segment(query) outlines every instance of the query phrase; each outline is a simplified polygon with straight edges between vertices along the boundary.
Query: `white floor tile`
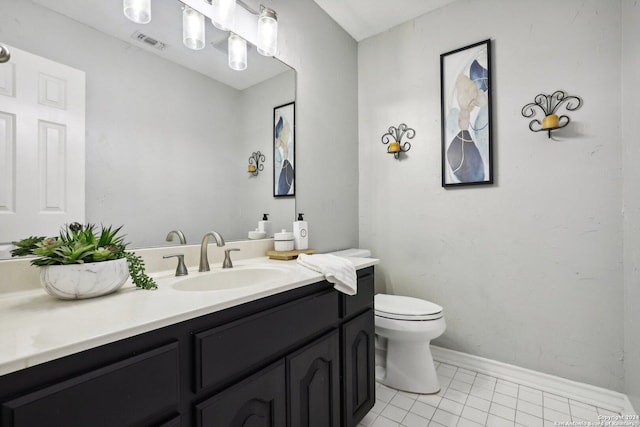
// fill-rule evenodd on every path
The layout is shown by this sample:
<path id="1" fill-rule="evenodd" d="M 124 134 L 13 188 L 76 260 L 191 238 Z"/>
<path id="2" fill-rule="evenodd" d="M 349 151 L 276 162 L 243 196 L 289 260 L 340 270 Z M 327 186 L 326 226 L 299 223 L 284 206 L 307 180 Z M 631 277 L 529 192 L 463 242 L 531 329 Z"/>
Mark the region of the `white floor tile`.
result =
<path id="1" fill-rule="evenodd" d="M 496 380 L 494 379 L 493 381 L 489 379 L 483 378 L 476 378 L 476 379 L 473 384 L 473 387 L 477 387 L 486 388 L 492 390 L 494 389 L 496 384 Z"/>
<path id="2" fill-rule="evenodd" d="M 522 400 L 518 400 L 516 409 L 519 411 L 524 412 L 542 419 L 543 414 L 543 410 L 542 406 Z"/>
<path id="3" fill-rule="evenodd" d="M 515 409 L 511 408 L 492 402 L 489 411 L 489 413 L 509 420 L 514 421 L 515 419 Z"/>
<path id="4" fill-rule="evenodd" d="M 561 398 L 558 396 L 546 393 L 543 393 L 543 405 L 546 410 L 548 408 L 566 414 L 570 414 L 569 404 L 567 398 Z"/>
<path id="5" fill-rule="evenodd" d="M 473 384 L 473 383 L 475 379 L 475 373 L 471 373 L 471 371 L 463 371 L 459 369 L 454 376 L 453 379 L 456 380 L 468 383 L 469 384 Z"/>
<path id="6" fill-rule="evenodd" d="M 376 418 L 377 418 L 378 414 L 377 414 L 370 412 L 366 414 L 360 422 L 360 424 L 361 424 L 368 427 L 372 425 Z"/>
<path id="7" fill-rule="evenodd" d="M 515 420 L 517 424 L 528 427 L 543 427 L 543 422 L 542 418 L 536 417 L 530 414 L 521 411 L 517 411 Z"/>
<path id="8" fill-rule="evenodd" d="M 601 415 L 620 415 L 619 413 L 612 411 L 608 409 L 598 407 L 597 410 L 600 416 Z"/>
<path id="9" fill-rule="evenodd" d="M 410 412 L 406 416 L 400 425 L 407 427 L 428 427 L 430 420 Z"/>
<path id="10" fill-rule="evenodd" d="M 450 383 L 448 388 L 450 389 L 454 389 L 460 391 L 464 393 L 469 393 L 471 389 L 472 385 L 471 384 L 466 382 L 460 381 L 454 378 L 451 383 Z"/>
<path id="11" fill-rule="evenodd" d="M 464 368 L 458 367 L 457 372 L 465 373 L 471 375 L 475 376 L 477 373 L 477 372 Z"/>
<path id="12" fill-rule="evenodd" d="M 478 409 L 485 412 L 488 412 L 491 402 L 487 400 L 471 395 L 470 395 L 467 400 L 466 405 L 476 409 Z"/>
<path id="13" fill-rule="evenodd" d="M 497 393 L 494 393 L 492 401 L 500 404 L 507 407 L 515 409 L 516 408 L 517 400 L 515 397 L 508 396 L 501 393 L 495 392 Z"/>
<path id="14" fill-rule="evenodd" d="M 404 391 L 398 391 L 398 395 L 404 396 L 413 400 L 415 400 L 420 396 L 421 396 L 420 394 L 412 393 Z"/>
<path id="15" fill-rule="evenodd" d="M 524 386 L 519 387 L 518 399 L 527 401 L 541 406 L 543 403 L 542 395 L 543 397 L 542 391 Z"/>
<path id="16" fill-rule="evenodd" d="M 483 427 L 486 425 L 483 423 L 481 424 L 464 418 L 460 418 L 456 427 Z"/>
<path id="17" fill-rule="evenodd" d="M 431 394 L 429 395 L 422 395 L 417 398 L 417 401 L 425 403 L 435 407 L 437 407 L 440 402 L 442 398 L 442 397 L 435 394 Z"/>
<path id="18" fill-rule="evenodd" d="M 543 409 L 543 418 L 550 421 L 557 422 L 570 422 L 570 415 L 565 413 L 554 410 L 545 406 Z"/>
<path id="19" fill-rule="evenodd" d="M 446 392 L 444 396 L 445 399 L 453 400 L 454 401 L 463 404 L 467 401 L 468 394 L 451 388 L 449 388 Z"/>
<path id="20" fill-rule="evenodd" d="M 436 407 L 419 401 L 416 401 L 410 410 L 410 413 L 416 414 L 422 417 L 426 418 L 431 419 L 436 410 Z"/>
<path id="21" fill-rule="evenodd" d="M 510 421 L 495 415 L 490 414 L 488 415 L 487 424 L 485 425 L 492 427 L 514 427 L 514 421 Z"/>
<path id="22" fill-rule="evenodd" d="M 431 421 L 434 421 L 448 427 L 455 427 L 458 422 L 459 417 L 453 414 L 448 412 L 441 409 L 437 409 Z"/>
<path id="23" fill-rule="evenodd" d="M 374 422 L 371 427 L 400 427 L 399 423 L 396 422 L 388 419 L 384 417 L 380 416 Z"/>
<path id="24" fill-rule="evenodd" d="M 382 401 L 387 403 L 391 401 L 391 400 L 397 393 L 397 391 L 391 389 L 385 386 L 382 386 L 376 390 L 376 398 Z"/>
<path id="25" fill-rule="evenodd" d="M 442 424 L 436 422 L 436 421 L 432 421 L 429 423 L 429 427 L 447 427 Z"/>
<path id="26" fill-rule="evenodd" d="M 390 404 L 403 409 L 405 410 L 409 410 L 413 404 L 415 400 L 405 396 L 398 393 L 394 396 L 390 402 Z"/>
<path id="27" fill-rule="evenodd" d="M 443 363 L 441 363 L 436 370 L 438 374 L 449 378 L 453 378 L 457 370 L 457 367 Z"/>
<path id="28" fill-rule="evenodd" d="M 595 422 L 599 421 L 598 418 L 598 412 L 595 406 L 588 405 L 583 403 L 571 400 L 569 401 L 572 419 L 578 418 L 584 420 Z"/>
<path id="29" fill-rule="evenodd" d="M 383 410 L 380 415 L 396 422 L 399 423 L 402 421 L 408 412 L 409 411 L 395 406 L 389 403 Z"/>
<path id="30" fill-rule="evenodd" d="M 460 403 L 444 398 L 440 403 L 438 407 L 438 408 L 459 416 L 461 413 L 464 407 L 464 405 Z"/>
<path id="31" fill-rule="evenodd" d="M 370 411 L 371 412 L 378 414 L 386 407 L 388 403 L 383 401 L 379 399 L 376 399 L 376 402 L 373 407 Z"/>
<path id="32" fill-rule="evenodd" d="M 476 387 L 474 385 L 470 391 L 470 395 L 471 395 L 487 400 L 492 400 L 494 392 L 490 389 L 480 387 Z"/>
<path id="33" fill-rule="evenodd" d="M 480 424 L 484 425 L 487 419 L 488 413 L 474 408 L 469 406 L 465 406 L 460 416 L 465 419 L 471 420 Z"/>
<path id="34" fill-rule="evenodd" d="M 518 387 L 516 384 L 504 381 L 499 379 L 496 384 L 494 391 L 505 395 L 517 398 L 518 392 Z"/>

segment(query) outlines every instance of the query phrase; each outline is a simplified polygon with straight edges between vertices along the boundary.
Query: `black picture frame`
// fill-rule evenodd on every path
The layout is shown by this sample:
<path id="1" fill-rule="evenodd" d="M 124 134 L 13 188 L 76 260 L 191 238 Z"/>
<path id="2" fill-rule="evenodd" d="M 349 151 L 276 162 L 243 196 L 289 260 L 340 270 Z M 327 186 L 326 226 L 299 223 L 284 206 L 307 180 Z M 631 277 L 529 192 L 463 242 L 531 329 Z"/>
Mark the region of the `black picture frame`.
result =
<path id="1" fill-rule="evenodd" d="M 273 108 L 273 112 L 273 194 L 274 197 L 295 197 L 295 102 L 290 102 Z"/>
<path id="2" fill-rule="evenodd" d="M 441 97 L 441 139 L 442 161 L 442 187 L 451 187 L 494 184 L 493 162 L 492 113 L 491 40 L 487 39 L 440 55 Z"/>

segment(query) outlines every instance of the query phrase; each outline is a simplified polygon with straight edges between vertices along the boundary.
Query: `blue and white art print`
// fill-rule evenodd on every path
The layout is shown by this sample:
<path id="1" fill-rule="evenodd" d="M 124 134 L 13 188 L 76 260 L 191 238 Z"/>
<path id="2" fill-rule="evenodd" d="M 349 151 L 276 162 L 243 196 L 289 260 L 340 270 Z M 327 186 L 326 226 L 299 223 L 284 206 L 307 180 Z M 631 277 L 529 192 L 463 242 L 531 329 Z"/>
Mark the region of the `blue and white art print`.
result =
<path id="1" fill-rule="evenodd" d="M 293 102 L 274 108 L 274 120 L 273 124 L 274 128 L 273 136 L 274 142 L 274 186 L 273 191 L 274 197 L 295 196 L 295 103 Z"/>
<path id="2" fill-rule="evenodd" d="M 481 42 L 442 54 L 440 59 L 441 71 L 442 133 L 442 187 L 493 183 L 492 150 L 491 132 L 492 128 L 491 117 L 491 44 L 489 39 Z"/>

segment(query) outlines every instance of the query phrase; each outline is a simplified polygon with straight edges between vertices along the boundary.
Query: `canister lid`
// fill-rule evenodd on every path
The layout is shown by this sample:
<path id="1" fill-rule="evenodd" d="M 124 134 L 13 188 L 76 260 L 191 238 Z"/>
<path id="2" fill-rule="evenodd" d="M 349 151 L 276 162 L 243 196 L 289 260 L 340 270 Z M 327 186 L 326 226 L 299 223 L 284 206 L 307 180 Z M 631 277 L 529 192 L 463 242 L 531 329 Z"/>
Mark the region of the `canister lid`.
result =
<path id="1" fill-rule="evenodd" d="M 292 240 L 294 239 L 293 232 L 287 232 L 284 228 L 282 231 L 278 233 L 274 233 L 274 240 L 279 241 L 283 241 Z"/>

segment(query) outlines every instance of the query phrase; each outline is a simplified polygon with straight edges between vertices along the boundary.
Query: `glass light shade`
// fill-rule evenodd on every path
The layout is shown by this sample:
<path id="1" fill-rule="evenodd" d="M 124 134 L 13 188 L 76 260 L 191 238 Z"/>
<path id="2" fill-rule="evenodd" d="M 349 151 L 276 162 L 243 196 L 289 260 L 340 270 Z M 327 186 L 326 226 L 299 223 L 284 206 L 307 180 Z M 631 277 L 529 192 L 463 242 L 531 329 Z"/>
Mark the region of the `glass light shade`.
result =
<path id="1" fill-rule="evenodd" d="M 213 16 L 211 19 L 212 24 L 216 27 L 223 31 L 227 31 L 233 28 L 235 24 L 235 16 L 236 0 L 217 0 L 213 2 Z"/>
<path id="2" fill-rule="evenodd" d="M 263 7 L 258 19 L 257 38 L 257 50 L 261 55 L 268 56 L 275 56 L 277 52 L 277 47 L 278 25 L 276 11 Z"/>
<path id="3" fill-rule="evenodd" d="M 228 39 L 228 64 L 231 69 L 238 71 L 244 71 L 247 67 L 247 42 L 241 37 L 235 34 L 231 33 Z"/>
<path id="4" fill-rule="evenodd" d="M 186 47 L 195 50 L 199 50 L 205 47 L 205 17 L 197 11 L 185 5 L 183 9 L 183 42 Z"/>
<path id="5" fill-rule="evenodd" d="M 150 0 L 123 0 L 123 11 L 125 16 L 132 21 L 141 24 L 145 24 L 151 22 L 151 11 Z"/>

